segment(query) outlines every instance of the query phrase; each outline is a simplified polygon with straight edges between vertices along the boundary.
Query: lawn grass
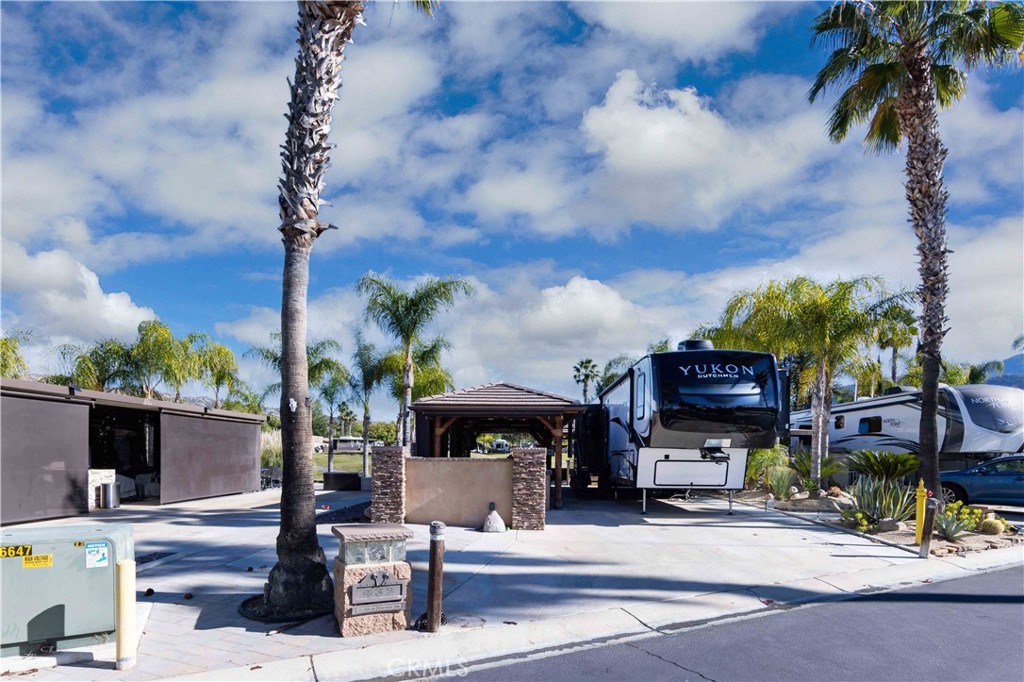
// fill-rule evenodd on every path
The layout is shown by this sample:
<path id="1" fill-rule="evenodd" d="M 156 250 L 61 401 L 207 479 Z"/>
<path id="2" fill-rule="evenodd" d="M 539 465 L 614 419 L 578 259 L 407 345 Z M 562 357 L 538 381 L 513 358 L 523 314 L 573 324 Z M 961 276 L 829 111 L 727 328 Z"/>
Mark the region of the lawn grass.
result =
<path id="1" fill-rule="evenodd" d="M 354 453 L 346 452 L 344 453 L 335 453 L 333 461 L 333 470 L 336 471 L 356 473 L 362 473 L 362 453 Z M 322 482 L 323 478 L 323 471 L 327 466 L 327 452 L 322 453 L 314 453 L 313 457 L 314 471 L 314 481 L 318 482 Z M 371 473 L 372 471 L 372 453 L 369 457 Z"/>

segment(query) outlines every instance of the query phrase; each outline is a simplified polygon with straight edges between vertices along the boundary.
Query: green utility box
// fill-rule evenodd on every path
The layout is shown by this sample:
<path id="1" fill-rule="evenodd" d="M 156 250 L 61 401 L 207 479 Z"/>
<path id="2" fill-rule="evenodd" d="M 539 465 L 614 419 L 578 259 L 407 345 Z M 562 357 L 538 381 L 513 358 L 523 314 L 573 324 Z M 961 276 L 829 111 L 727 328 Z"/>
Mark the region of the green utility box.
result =
<path id="1" fill-rule="evenodd" d="M 0 655 L 24 655 L 52 649 L 63 649 L 107 642 L 115 630 L 116 598 L 116 566 L 118 561 L 135 558 L 131 525 L 108 524 L 36 528 L 16 528 L 0 530 L 0 598 L 3 627 Z"/>

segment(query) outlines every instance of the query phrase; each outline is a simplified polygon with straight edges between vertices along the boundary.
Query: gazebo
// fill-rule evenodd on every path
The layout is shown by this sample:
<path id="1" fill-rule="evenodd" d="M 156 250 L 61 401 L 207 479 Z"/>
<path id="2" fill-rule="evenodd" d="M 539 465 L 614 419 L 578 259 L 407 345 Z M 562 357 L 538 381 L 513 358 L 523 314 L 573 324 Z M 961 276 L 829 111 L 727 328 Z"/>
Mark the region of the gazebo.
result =
<path id="1" fill-rule="evenodd" d="M 411 405 L 415 418 L 417 437 L 415 455 L 421 457 L 467 457 L 475 446 L 477 437 L 483 433 L 508 432 L 528 433 L 543 447 L 553 449 L 555 486 L 553 503 L 556 508 L 561 506 L 561 494 L 563 451 L 562 446 L 563 434 L 568 426 L 570 440 L 573 419 L 586 408 L 579 401 L 551 393 L 502 382 L 498 382 L 420 399 Z"/>

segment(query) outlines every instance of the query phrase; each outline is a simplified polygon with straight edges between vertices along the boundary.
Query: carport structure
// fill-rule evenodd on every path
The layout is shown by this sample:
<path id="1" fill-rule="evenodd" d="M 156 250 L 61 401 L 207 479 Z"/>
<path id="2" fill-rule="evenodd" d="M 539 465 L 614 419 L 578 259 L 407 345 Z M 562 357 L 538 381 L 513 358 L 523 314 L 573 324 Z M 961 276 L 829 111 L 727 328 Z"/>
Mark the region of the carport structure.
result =
<path id="1" fill-rule="evenodd" d="M 558 395 L 509 383 L 499 382 L 420 399 L 410 406 L 415 415 L 417 439 L 415 455 L 422 457 L 468 457 L 482 433 L 529 433 L 542 447 L 554 449 L 554 467 L 555 487 L 552 502 L 556 508 L 561 507 L 562 467 L 563 457 L 562 437 L 568 426 L 570 442 L 573 419 L 586 408 L 578 401 Z"/>

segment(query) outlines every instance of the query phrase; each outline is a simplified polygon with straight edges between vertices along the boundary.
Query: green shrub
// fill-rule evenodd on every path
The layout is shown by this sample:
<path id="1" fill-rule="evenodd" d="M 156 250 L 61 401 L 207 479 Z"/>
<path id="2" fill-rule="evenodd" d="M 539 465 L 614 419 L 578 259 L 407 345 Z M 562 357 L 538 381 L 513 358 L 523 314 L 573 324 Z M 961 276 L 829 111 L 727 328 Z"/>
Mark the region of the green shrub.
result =
<path id="1" fill-rule="evenodd" d="M 790 488 L 796 483 L 796 477 L 793 471 L 789 468 L 785 466 L 775 466 L 770 468 L 766 471 L 765 478 L 767 484 L 776 498 L 787 499 L 791 498 Z"/>
<path id="2" fill-rule="evenodd" d="M 847 492 L 853 499 L 853 508 L 847 509 L 833 503 L 840 512 L 844 520 L 854 523 L 859 527 L 873 528 L 881 519 L 893 519 L 897 521 L 907 521 L 915 512 L 916 500 L 913 488 L 898 483 L 868 476 L 863 476 L 849 486 Z"/>
<path id="3" fill-rule="evenodd" d="M 918 470 L 919 466 L 918 456 L 912 453 L 879 452 L 870 450 L 861 450 L 851 453 L 847 458 L 846 463 L 850 472 L 859 474 L 889 481 L 898 481 Z"/>
<path id="4" fill-rule="evenodd" d="M 766 472 L 771 468 L 777 466 L 785 466 L 788 462 L 788 451 L 786 447 L 781 445 L 768 449 L 753 449 L 748 456 L 745 477 L 746 484 L 754 488 L 766 480 Z"/>
<path id="5" fill-rule="evenodd" d="M 791 464 L 792 469 L 797 473 L 804 488 L 812 492 L 819 488 L 818 482 L 811 478 L 812 457 L 810 452 L 801 448 L 794 451 Z M 843 471 L 843 463 L 831 455 L 825 455 L 821 462 L 821 480 L 826 481 Z"/>

